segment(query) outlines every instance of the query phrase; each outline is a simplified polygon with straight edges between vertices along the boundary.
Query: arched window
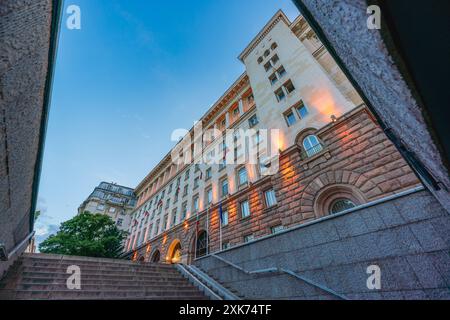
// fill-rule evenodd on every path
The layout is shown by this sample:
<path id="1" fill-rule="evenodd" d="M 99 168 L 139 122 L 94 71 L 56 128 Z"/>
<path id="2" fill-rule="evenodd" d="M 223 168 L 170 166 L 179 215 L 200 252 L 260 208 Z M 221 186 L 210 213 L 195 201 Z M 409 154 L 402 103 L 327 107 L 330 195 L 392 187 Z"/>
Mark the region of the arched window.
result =
<path id="1" fill-rule="evenodd" d="M 160 252 L 161 251 L 157 250 L 153 253 L 151 260 L 151 262 L 156 263 L 158 263 L 160 260 Z"/>
<path id="2" fill-rule="evenodd" d="M 310 157 L 322 151 L 323 147 L 320 142 L 316 135 L 309 135 L 303 139 L 303 147 L 307 157 Z"/>
<path id="3" fill-rule="evenodd" d="M 333 202 L 332 203 L 329 210 L 329 213 L 332 214 L 338 213 L 352 208 L 356 206 L 352 200 L 345 198 L 340 198 L 338 199 L 337 199 Z"/>
<path id="4" fill-rule="evenodd" d="M 258 64 L 262 63 L 263 59 L 263 57 L 259 57 L 257 61 L 258 63 Z"/>
<path id="5" fill-rule="evenodd" d="M 276 42 L 275 42 L 271 45 L 271 49 L 273 50 L 277 48 L 278 46 Z"/>
<path id="6" fill-rule="evenodd" d="M 269 56 L 270 52 L 271 51 L 267 50 L 264 52 L 264 57 L 265 57 Z"/>

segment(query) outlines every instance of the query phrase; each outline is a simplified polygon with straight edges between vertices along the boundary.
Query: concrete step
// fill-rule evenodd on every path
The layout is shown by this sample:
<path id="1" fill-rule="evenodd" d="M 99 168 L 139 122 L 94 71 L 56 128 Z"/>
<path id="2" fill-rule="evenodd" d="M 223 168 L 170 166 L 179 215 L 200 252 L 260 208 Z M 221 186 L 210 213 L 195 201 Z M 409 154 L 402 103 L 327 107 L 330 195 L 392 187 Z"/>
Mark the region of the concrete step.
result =
<path id="1" fill-rule="evenodd" d="M 188 298 L 193 300 L 204 296 L 201 292 L 195 289 L 189 291 L 169 290 L 158 291 L 132 290 L 121 291 L 115 290 L 110 291 L 104 290 L 105 291 L 93 290 L 69 290 L 16 290 L 15 299 L 54 299 L 58 300 L 63 299 L 115 299 L 130 298 L 141 299 L 145 298 L 162 299 L 166 299 L 166 297 Z"/>
<path id="2" fill-rule="evenodd" d="M 57 300 L 66 299 L 161 299 L 194 300 L 203 300 L 208 299 L 201 291 L 187 280 L 173 265 L 159 264 L 143 264 L 120 260 L 59 256 L 61 255 L 33 255 L 26 254 L 19 259 L 0 283 L 0 299 L 30 299 L 34 300 L 45 299 Z M 81 290 L 71 290 L 67 288 L 66 282 L 70 275 L 67 272 L 67 268 L 72 265 L 78 265 L 81 270 Z"/>
<path id="3" fill-rule="evenodd" d="M 142 275 L 130 273 L 107 273 L 87 274 L 81 273 L 82 281 L 94 280 L 103 281 L 115 280 L 120 281 L 174 281 L 178 280 L 185 279 L 181 274 L 169 274 L 147 275 Z M 22 278 L 29 278 L 60 279 L 67 280 L 69 274 L 61 272 L 57 273 L 49 272 L 24 272 L 21 274 Z"/>
<path id="4" fill-rule="evenodd" d="M 81 274 L 94 274 L 117 273 L 130 273 L 142 275 L 153 275 L 168 274 L 166 275 L 173 274 L 180 274 L 176 269 L 171 269 L 163 271 L 159 271 L 142 269 L 129 269 L 123 268 L 107 269 L 109 268 L 104 269 L 100 267 L 98 268 L 86 267 L 84 268 L 80 268 Z M 21 270 L 24 272 L 42 272 L 67 273 L 67 267 L 53 266 L 44 267 L 22 266 Z"/>
<path id="5" fill-rule="evenodd" d="M 157 285 L 153 284 L 149 285 L 139 284 L 128 284 L 124 285 L 114 284 L 103 284 L 99 283 L 95 284 L 89 284 L 81 283 L 81 290 L 92 291 L 112 291 L 116 290 L 121 291 L 144 291 L 149 292 L 158 291 L 172 291 L 189 292 L 197 288 L 188 282 L 183 283 L 185 284 L 161 284 Z M 36 291 L 37 290 L 58 291 L 67 289 L 66 283 L 54 283 L 50 284 L 46 283 L 20 283 L 17 287 L 18 290 Z"/>
<path id="6" fill-rule="evenodd" d="M 54 261 L 26 260 L 22 260 L 21 262 L 23 266 L 44 267 L 50 267 L 59 266 L 67 268 L 68 266 L 75 265 L 79 266 L 81 268 L 85 267 L 92 268 L 97 268 L 99 267 L 111 269 L 121 269 L 126 270 L 133 269 L 154 270 L 161 271 L 170 270 L 174 270 L 173 265 L 163 264 L 142 264 L 134 263 L 130 264 L 98 263 L 79 261 Z"/>
<path id="7" fill-rule="evenodd" d="M 168 279 L 157 278 L 149 280 L 150 279 L 132 279 L 128 280 L 118 279 L 113 277 L 109 279 L 102 278 L 100 279 L 88 279 L 82 278 L 81 280 L 83 285 L 95 284 L 112 285 L 116 284 L 119 285 L 128 285 L 137 283 L 141 285 L 159 285 L 163 284 L 172 285 L 181 285 L 188 282 L 184 277 Z M 22 277 L 18 283 L 21 284 L 29 283 L 32 284 L 51 284 L 66 283 L 67 277 L 52 278 L 48 277 L 41 277 L 25 276 L 27 277 Z"/>

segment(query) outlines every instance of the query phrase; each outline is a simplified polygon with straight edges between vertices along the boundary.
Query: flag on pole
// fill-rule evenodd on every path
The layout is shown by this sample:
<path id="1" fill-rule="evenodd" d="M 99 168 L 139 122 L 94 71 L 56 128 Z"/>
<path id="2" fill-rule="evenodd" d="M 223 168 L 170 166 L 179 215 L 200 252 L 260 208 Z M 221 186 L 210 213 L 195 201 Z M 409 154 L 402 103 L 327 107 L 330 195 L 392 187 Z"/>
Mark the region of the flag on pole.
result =
<path id="1" fill-rule="evenodd" d="M 222 204 L 220 204 L 219 209 L 219 216 L 221 224 L 223 224 L 223 209 Z"/>

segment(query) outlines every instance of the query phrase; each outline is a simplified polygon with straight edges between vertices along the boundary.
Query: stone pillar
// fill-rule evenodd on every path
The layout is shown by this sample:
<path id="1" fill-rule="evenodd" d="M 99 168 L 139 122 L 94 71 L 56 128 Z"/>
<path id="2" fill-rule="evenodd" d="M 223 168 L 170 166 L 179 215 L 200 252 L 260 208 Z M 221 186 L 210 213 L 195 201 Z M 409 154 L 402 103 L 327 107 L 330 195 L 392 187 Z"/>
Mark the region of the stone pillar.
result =
<path id="1" fill-rule="evenodd" d="M 242 115 L 243 115 L 244 111 L 243 106 L 243 101 L 241 96 L 239 99 L 239 104 L 238 102 L 239 108 L 239 114 Z"/>

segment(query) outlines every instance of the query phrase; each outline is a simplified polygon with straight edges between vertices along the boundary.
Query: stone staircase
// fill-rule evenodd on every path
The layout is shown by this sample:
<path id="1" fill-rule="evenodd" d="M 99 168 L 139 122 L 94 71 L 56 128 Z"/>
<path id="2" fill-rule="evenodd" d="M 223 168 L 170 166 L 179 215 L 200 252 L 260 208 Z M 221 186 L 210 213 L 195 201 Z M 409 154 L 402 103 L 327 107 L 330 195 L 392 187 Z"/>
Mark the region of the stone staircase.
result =
<path id="1" fill-rule="evenodd" d="M 48 300 L 97 299 L 168 300 L 203 300 L 208 299 L 201 291 L 187 280 L 173 265 L 161 264 L 140 263 L 123 260 L 40 254 L 24 254 L 9 270 L 5 277 L 0 282 L 0 299 L 18 299 L 35 300 L 44 299 Z M 67 273 L 68 266 L 77 265 L 81 272 L 81 289 L 68 289 L 66 282 L 73 273 Z"/>

